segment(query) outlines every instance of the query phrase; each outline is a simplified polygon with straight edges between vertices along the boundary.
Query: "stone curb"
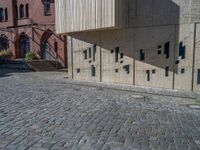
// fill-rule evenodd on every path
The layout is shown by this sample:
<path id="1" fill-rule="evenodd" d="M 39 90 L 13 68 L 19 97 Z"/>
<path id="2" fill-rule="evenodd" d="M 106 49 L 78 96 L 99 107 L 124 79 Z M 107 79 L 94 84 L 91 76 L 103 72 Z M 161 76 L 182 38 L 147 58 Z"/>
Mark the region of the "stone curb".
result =
<path id="1" fill-rule="evenodd" d="M 87 86 L 99 88 L 111 89 L 115 90 L 119 90 L 131 92 L 136 92 L 144 94 L 151 94 L 163 96 L 167 96 L 176 97 L 185 98 L 196 99 L 200 98 L 200 94 L 199 94 L 192 92 L 173 90 L 169 89 L 157 88 L 147 87 L 131 85 L 119 84 L 108 83 L 100 82 L 87 81 L 77 80 L 67 79 L 67 83 L 82 86 Z"/>

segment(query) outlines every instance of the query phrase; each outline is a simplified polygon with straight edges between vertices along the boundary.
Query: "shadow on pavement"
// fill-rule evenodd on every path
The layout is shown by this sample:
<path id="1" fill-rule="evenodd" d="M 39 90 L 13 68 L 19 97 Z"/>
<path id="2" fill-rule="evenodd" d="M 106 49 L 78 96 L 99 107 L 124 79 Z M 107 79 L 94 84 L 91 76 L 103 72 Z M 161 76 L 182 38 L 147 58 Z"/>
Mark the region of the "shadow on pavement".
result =
<path id="1" fill-rule="evenodd" d="M 8 68 L 4 69 L 0 68 L 0 78 L 11 76 L 16 73 L 26 73 L 31 71 L 28 70 L 14 69 L 10 69 Z"/>

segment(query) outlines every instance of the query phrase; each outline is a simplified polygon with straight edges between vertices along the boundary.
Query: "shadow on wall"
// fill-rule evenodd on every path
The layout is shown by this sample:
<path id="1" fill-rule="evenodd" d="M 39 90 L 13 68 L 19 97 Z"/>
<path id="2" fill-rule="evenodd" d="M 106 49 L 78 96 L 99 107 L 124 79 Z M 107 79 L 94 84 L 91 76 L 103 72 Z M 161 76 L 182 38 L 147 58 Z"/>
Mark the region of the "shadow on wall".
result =
<path id="1" fill-rule="evenodd" d="M 121 29 L 109 30 L 95 31 L 83 32 L 68 34 L 74 39 L 80 41 L 78 45 L 77 41 L 76 43 L 78 46 L 73 46 L 73 51 L 83 51 L 87 48 L 86 44 L 84 45 L 83 43 L 95 44 L 103 50 L 107 50 L 107 55 L 103 55 L 102 61 L 111 59 L 111 58 L 116 56 L 115 54 L 117 53 L 117 58 L 119 54 L 119 56 L 132 58 L 146 64 L 149 64 L 156 67 L 167 69 L 172 72 L 178 73 L 178 64 L 180 60 L 185 58 L 185 48 L 184 43 L 179 43 L 179 23 L 180 9 L 177 4 L 170 0 L 128 0 L 127 2 L 129 7 L 127 10 L 127 28 Z M 125 66 L 128 64 L 122 64 Z M 71 44 L 75 45 L 75 43 Z"/>

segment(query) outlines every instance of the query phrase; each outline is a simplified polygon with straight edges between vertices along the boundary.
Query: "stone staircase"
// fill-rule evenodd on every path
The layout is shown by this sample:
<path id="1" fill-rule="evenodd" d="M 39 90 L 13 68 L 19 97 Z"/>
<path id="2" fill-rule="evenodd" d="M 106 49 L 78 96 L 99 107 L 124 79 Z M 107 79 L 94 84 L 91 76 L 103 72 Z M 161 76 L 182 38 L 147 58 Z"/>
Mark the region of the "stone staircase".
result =
<path id="1" fill-rule="evenodd" d="M 25 70 L 29 70 L 29 66 L 26 64 L 24 60 L 11 60 L 4 58 L 0 58 L 0 69 L 12 69 Z"/>
<path id="2" fill-rule="evenodd" d="M 26 63 L 29 67 L 31 70 L 36 71 L 66 71 L 60 63 L 57 63 L 54 61 L 38 60 L 34 60 L 32 61 L 26 61 Z"/>
<path id="3" fill-rule="evenodd" d="M 15 60 L 11 60 L 2 58 L 0 58 L 0 69 L 11 69 L 24 70 L 41 71 L 52 71 L 67 72 L 67 69 L 63 68 L 63 66 L 61 64 L 57 63 L 54 61 L 38 60 L 26 61 L 22 59 Z"/>

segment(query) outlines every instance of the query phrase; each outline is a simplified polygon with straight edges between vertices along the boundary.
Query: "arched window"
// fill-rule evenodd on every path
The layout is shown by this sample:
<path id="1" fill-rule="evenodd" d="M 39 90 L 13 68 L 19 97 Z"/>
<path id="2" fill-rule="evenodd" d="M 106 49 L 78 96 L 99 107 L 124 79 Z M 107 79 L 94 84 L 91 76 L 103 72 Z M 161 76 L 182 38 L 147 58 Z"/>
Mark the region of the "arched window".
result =
<path id="1" fill-rule="evenodd" d="M 44 12 L 46 16 L 50 15 L 51 13 L 51 5 L 50 7 L 51 3 L 51 0 L 44 0 Z"/>
<path id="2" fill-rule="evenodd" d="M 26 4 L 25 8 L 26 10 L 26 18 L 29 18 L 29 4 Z"/>
<path id="3" fill-rule="evenodd" d="M 58 52 L 58 42 L 54 42 L 54 51 L 57 52 Z"/>
<path id="4" fill-rule="evenodd" d="M 0 8 L 0 22 L 4 21 L 4 12 L 3 8 Z"/>
<path id="5" fill-rule="evenodd" d="M 18 13 L 18 6 L 15 6 L 16 17 L 15 15 L 16 19 L 18 19 L 19 18 Z"/>
<path id="6" fill-rule="evenodd" d="M 7 37 L 8 36 L 2 35 L 0 37 L 0 51 L 4 51 L 8 49 L 9 47 L 9 41 Z"/>
<path id="7" fill-rule="evenodd" d="M 19 8 L 20 18 L 24 18 L 25 16 L 24 9 L 24 5 L 22 3 Z"/>
<path id="8" fill-rule="evenodd" d="M 9 20 L 8 19 L 8 11 L 6 7 L 5 9 L 5 21 Z"/>

